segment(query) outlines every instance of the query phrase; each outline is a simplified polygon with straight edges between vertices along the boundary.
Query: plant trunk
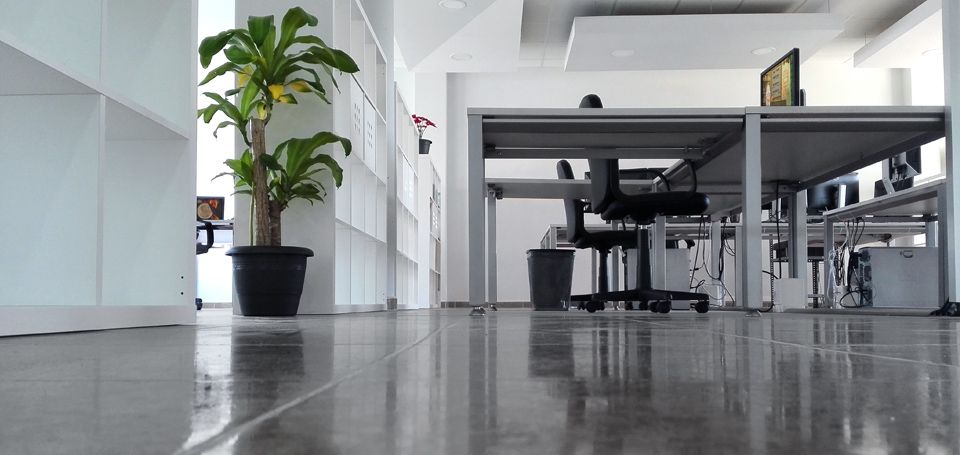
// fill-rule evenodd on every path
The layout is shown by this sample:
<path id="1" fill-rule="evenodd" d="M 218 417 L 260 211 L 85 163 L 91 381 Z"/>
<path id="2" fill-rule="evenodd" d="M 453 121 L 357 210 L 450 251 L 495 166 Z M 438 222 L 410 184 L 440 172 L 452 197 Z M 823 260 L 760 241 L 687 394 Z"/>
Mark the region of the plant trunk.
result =
<path id="1" fill-rule="evenodd" d="M 271 244 L 271 230 L 269 203 L 269 198 L 267 188 L 267 172 L 266 167 L 261 158 L 266 153 L 265 134 L 265 121 L 258 119 L 251 119 L 252 150 L 254 158 L 253 195 L 253 202 L 255 210 L 255 223 L 256 239 L 255 246 L 280 246 Z"/>
<path id="2" fill-rule="evenodd" d="M 282 208 L 278 202 L 274 201 L 270 201 L 269 204 L 270 230 L 270 242 L 271 246 L 281 246 L 281 218 Z"/>

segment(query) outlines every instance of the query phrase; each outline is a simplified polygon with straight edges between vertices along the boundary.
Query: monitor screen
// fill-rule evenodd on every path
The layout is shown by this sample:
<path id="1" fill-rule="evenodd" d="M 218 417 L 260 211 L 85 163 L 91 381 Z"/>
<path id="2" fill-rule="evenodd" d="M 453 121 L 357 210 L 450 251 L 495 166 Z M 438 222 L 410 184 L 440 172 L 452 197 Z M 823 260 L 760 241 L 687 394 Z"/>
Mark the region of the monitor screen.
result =
<path id="1" fill-rule="evenodd" d="M 800 98 L 799 69 L 799 49 L 794 48 L 768 68 L 761 73 L 761 106 L 801 106 Z"/>
<path id="2" fill-rule="evenodd" d="M 197 196 L 197 221 L 218 221 L 224 219 L 224 210 L 225 198 L 223 197 L 209 196 Z"/>

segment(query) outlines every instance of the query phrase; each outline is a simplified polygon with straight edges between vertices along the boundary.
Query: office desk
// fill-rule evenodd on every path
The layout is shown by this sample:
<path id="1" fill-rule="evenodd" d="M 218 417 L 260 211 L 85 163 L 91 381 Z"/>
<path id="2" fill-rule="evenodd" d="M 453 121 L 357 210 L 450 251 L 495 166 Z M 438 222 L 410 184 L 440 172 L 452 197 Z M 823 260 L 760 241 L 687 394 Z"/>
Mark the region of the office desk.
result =
<path id="1" fill-rule="evenodd" d="M 690 159 L 695 162 L 699 184 L 710 196 L 737 196 L 739 201 L 711 206 L 710 213 L 715 216 L 736 213 L 743 215 L 743 251 L 738 252 L 739 274 L 743 294 L 742 305 L 756 307 L 761 305 L 761 202 L 779 195 L 789 197 L 797 222 L 790 223 L 788 239 L 806 238 L 804 189 L 944 136 L 944 108 L 897 106 L 892 107 L 785 107 L 698 109 L 468 109 L 468 286 L 471 305 L 480 306 L 485 302 L 486 261 L 484 255 L 486 229 L 484 203 L 487 192 L 484 160 L 489 159 L 532 158 L 549 159 L 581 159 L 591 157 L 630 159 L 659 158 Z M 791 277 L 801 278 L 807 249 L 796 247 L 800 242 L 791 242 Z M 689 182 L 689 172 L 676 164 L 666 174 L 673 186 Z M 714 221 L 710 229 L 719 229 L 719 222 Z"/>
<path id="2" fill-rule="evenodd" d="M 940 277 L 939 302 L 946 301 L 947 290 L 945 285 L 944 274 L 947 269 L 947 257 L 945 245 L 945 226 L 947 218 L 938 216 L 941 209 L 946 207 L 946 181 L 941 179 L 919 185 L 915 187 L 876 198 L 824 213 L 824 225 L 825 245 L 834 245 L 834 224 L 862 217 L 869 219 L 893 219 L 899 221 L 910 217 L 926 223 L 926 245 L 938 247 L 939 263 L 938 273 Z M 825 251 L 823 283 L 828 306 L 832 306 L 834 298 L 834 269 L 833 262 Z"/>

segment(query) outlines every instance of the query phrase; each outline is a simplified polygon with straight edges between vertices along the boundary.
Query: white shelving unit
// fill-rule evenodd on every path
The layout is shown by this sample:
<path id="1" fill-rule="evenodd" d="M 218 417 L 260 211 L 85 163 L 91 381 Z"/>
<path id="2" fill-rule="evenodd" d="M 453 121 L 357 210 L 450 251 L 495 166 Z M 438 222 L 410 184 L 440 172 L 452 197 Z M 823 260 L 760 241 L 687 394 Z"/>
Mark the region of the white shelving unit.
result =
<path id="1" fill-rule="evenodd" d="M 193 301 L 195 292 L 194 225 L 195 162 L 196 0 L 0 0 L 0 115 L 0 160 L 11 170 L 0 184 L 0 210 L 12 216 L 0 239 L 0 335 L 187 323 L 195 320 Z"/>
<path id="2" fill-rule="evenodd" d="M 349 117 L 349 136 L 353 144 L 353 153 L 342 161 L 345 171 L 344 184 L 336 193 L 335 296 L 336 312 L 351 311 L 350 307 L 367 308 L 371 305 L 385 305 L 387 276 L 387 127 L 385 119 L 386 59 L 361 6 L 354 0 L 337 0 L 337 23 L 347 27 L 335 27 L 334 42 L 337 47 L 347 50 L 361 68 L 358 73 L 347 78 L 348 87 L 342 87 L 344 98 L 334 102 L 349 106 L 349 115 L 338 115 L 338 118 Z"/>
<path id="3" fill-rule="evenodd" d="M 308 260 L 304 289 L 299 310 L 300 314 L 325 314 L 381 310 L 387 307 L 387 196 L 388 168 L 386 110 L 386 76 L 387 60 L 361 4 L 356 0 L 342 0 L 305 4 L 296 0 L 236 0 L 236 21 L 244 25 L 249 15 L 274 15 L 278 22 L 290 7 L 301 6 L 320 20 L 318 26 L 304 28 L 302 32 L 317 35 L 330 45 L 348 52 L 361 68 L 355 75 L 336 74 L 339 90 L 327 83 L 327 95 L 332 105 L 304 96 L 298 97 L 299 104 L 276 110 L 267 131 L 267 148 L 271 149 L 284 139 L 292 137 L 308 137 L 319 131 L 332 131 L 351 140 L 353 148 L 350 156 L 345 156 L 339 147 L 328 146 L 323 152 L 333 154 L 345 171 L 342 187 L 335 189 L 332 179 L 325 183 L 328 193 L 325 202 L 312 205 L 301 201 L 293 203 L 283 214 L 283 244 L 311 248 L 316 255 Z M 240 245 L 248 238 L 249 197 L 237 197 L 235 238 Z"/>
<path id="4" fill-rule="evenodd" d="M 415 308 L 419 306 L 418 270 L 419 266 L 419 237 L 418 196 L 419 192 L 418 173 L 418 144 L 415 127 L 412 121 L 410 112 L 397 90 L 396 102 L 397 122 L 396 130 L 397 136 L 396 164 L 398 209 L 397 214 L 397 292 L 398 306 L 402 308 Z"/>

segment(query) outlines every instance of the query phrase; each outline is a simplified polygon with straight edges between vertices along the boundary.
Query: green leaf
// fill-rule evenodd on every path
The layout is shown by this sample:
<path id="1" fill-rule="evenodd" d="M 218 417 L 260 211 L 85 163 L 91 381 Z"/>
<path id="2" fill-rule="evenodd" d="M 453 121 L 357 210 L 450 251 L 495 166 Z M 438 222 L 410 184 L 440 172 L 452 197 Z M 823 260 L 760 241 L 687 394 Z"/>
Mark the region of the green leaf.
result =
<path id="1" fill-rule="evenodd" d="M 251 118 L 251 114 L 255 112 L 254 107 L 254 102 L 260 91 L 256 84 L 248 83 L 241 92 L 239 106 L 239 114 L 242 119 L 247 119 Z"/>
<path id="2" fill-rule="evenodd" d="M 225 114 L 225 115 L 236 123 L 241 131 L 245 130 L 247 120 L 241 117 L 238 108 L 232 103 L 228 101 L 219 94 L 211 92 L 206 92 L 203 94 L 217 103 L 217 109 Z M 210 117 L 212 120 L 212 113 Z"/>
<path id="3" fill-rule="evenodd" d="M 202 117 L 204 123 L 210 123 L 213 117 L 220 109 L 219 105 L 215 104 L 211 104 L 205 108 L 198 111 L 198 117 Z"/>
<path id="4" fill-rule="evenodd" d="M 200 57 L 201 66 L 206 69 L 212 60 L 213 56 L 220 52 L 234 36 L 238 30 L 232 29 L 220 33 L 214 36 L 208 37 L 202 40 L 198 50 Z"/>
<path id="5" fill-rule="evenodd" d="M 308 49 L 309 53 L 315 56 L 327 65 L 346 73 L 355 73 L 359 71 L 359 68 L 354 60 L 346 53 L 338 49 L 326 48 L 317 46 L 313 46 Z"/>
<path id="6" fill-rule="evenodd" d="M 231 46 L 224 52 L 228 60 L 233 63 L 239 65 L 245 65 L 254 62 L 257 57 L 240 47 L 236 46 Z M 239 71 L 239 67 L 238 69 L 234 71 Z"/>
<path id="7" fill-rule="evenodd" d="M 285 94 L 280 96 L 277 100 L 281 103 L 288 104 L 298 104 L 298 102 L 296 98 L 291 94 Z"/>
<path id="8" fill-rule="evenodd" d="M 329 168 L 336 184 L 338 188 L 341 186 L 343 178 L 343 170 L 334 158 L 328 155 L 324 154 L 319 154 L 315 159 Z"/>
<path id="9" fill-rule="evenodd" d="M 218 124 L 218 126 L 213 130 L 213 135 L 215 138 L 218 137 L 218 131 L 223 128 L 230 126 L 238 127 L 237 126 L 237 124 L 233 122 L 229 121 L 225 121 Z"/>
<path id="10" fill-rule="evenodd" d="M 260 158 L 268 169 L 276 171 L 282 171 L 283 167 L 276 158 L 272 155 L 268 154 L 263 154 Z"/>
<path id="11" fill-rule="evenodd" d="M 273 27 L 274 21 L 274 15 L 268 16 L 250 16 L 248 19 L 248 28 L 251 38 L 258 48 L 259 47 L 263 46 L 264 42 L 271 27 Z"/>
<path id="12" fill-rule="evenodd" d="M 293 39 L 292 44 L 310 44 L 317 45 L 321 47 L 328 47 L 324 41 L 320 38 L 316 36 L 312 35 L 302 35 L 304 36 L 299 36 Z"/>
<path id="13" fill-rule="evenodd" d="M 286 50 L 292 43 L 297 31 L 301 28 L 307 25 L 313 27 L 318 24 L 318 19 L 299 7 L 294 7 L 287 12 L 282 20 L 281 27 L 281 36 L 277 48 L 281 52 L 286 52 Z"/>
<path id="14" fill-rule="evenodd" d="M 228 72 L 240 72 L 241 68 L 236 64 L 232 62 L 228 62 L 211 70 L 203 80 L 199 84 L 200 87 L 208 83 L 217 77 L 221 76 Z"/>

